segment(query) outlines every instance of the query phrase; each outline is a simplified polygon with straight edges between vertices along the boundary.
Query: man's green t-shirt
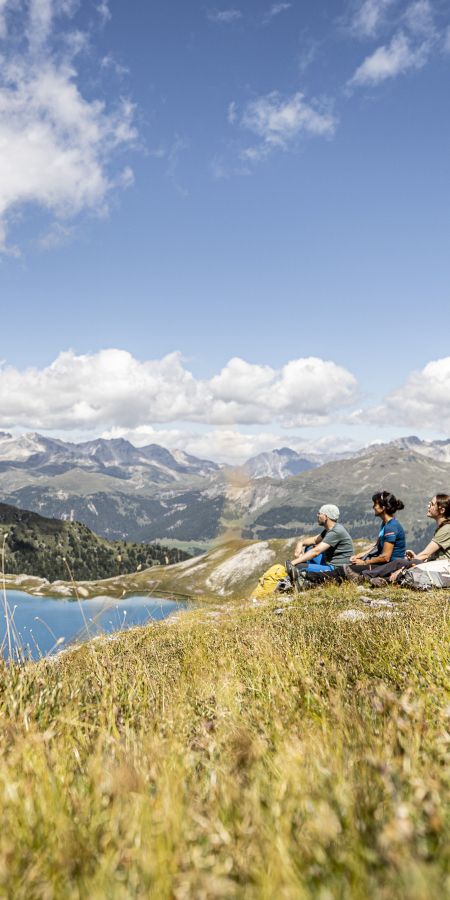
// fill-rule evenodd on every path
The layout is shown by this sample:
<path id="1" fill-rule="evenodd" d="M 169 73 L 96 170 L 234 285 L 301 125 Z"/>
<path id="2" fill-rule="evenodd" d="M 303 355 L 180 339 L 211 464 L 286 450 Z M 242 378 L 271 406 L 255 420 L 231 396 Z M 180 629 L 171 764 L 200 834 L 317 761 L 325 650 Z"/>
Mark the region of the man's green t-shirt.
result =
<path id="1" fill-rule="evenodd" d="M 354 547 L 353 542 L 349 534 L 343 526 L 337 523 L 329 531 L 323 530 L 321 534 L 321 538 L 323 542 L 329 544 L 329 549 L 324 552 L 325 563 L 334 567 L 339 566 L 348 565 L 350 561 L 350 557 L 354 554 Z"/>
<path id="2" fill-rule="evenodd" d="M 431 540 L 439 544 L 439 550 L 430 556 L 428 561 L 431 561 L 443 559 L 450 559 L 450 524 L 446 524 L 440 527 Z"/>

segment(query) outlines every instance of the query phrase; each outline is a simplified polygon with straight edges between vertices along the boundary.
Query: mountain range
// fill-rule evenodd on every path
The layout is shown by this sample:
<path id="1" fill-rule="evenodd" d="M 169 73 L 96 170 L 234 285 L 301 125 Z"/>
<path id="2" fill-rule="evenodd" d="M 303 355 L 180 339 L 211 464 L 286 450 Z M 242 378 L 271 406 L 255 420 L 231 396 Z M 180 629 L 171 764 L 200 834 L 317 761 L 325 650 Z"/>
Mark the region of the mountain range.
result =
<path id="1" fill-rule="evenodd" d="M 124 439 L 110 440 L 101 439 L 77 444 L 30 433 L 15 437 L 0 432 L 0 500 L 54 519 L 79 521 L 106 539 L 147 543 L 160 542 L 197 553 L 225 540 L 239 538 L 275 539 L 316 529 L 317 506 L 326 501 L 339 503 L 342 522 L 350 528 L 354 537 L 369 538 L 377 536 L 370 497 L 375 490 L 389 489 L 402 496 L 406 508 L 400 515 L 410 542 L 422 542 L 430 528 L 425 516 L 427 500 L 438 490 L 450 491 L 450 441 L 423 442 L 415 436 L 367 447 L 352 454 L 301 454 L 287 448 L 257 455 L 241 467 L 224 466 L 153 444 L 138 449 Z"/>

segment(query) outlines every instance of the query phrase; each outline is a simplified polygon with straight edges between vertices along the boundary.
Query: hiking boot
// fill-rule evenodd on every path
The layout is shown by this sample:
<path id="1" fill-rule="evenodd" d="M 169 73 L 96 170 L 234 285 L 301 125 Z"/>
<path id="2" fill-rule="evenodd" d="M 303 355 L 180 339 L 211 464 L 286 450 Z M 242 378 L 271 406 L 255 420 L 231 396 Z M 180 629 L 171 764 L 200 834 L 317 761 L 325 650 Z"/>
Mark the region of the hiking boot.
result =
<path id="1" fill-rule="evenodd" d="M 292 585 L 296 584 L 295 583 L 295 569 L 292 564 L 290 560 L 286 559 L 285 562 L 285 568 Z"/>
<path id="2" fill-rule="evenodd" d="M 353 571 L 349 565 L 344 565 L 343 568 L 345 577 L 351 582 L 356 585 L 360 585 L 364 583 L 364 577 L 362 574 L 360 575 Z"/>
<path id="3" fill-rule="evenodd" d="M 293 567 L 293 571 L 294 585 L 298 593 L 314 588 L 314 585 L 306 579 L 306 569 L 301 569 L 299 570 Z"/>
<path id="4" fill-rule="evenodd" d="M 374 577 L 367 576 L 363 576 L 363 579 L 373 587 L 386 587 L 386 580 L 378 576 L 372 576 Z"/>

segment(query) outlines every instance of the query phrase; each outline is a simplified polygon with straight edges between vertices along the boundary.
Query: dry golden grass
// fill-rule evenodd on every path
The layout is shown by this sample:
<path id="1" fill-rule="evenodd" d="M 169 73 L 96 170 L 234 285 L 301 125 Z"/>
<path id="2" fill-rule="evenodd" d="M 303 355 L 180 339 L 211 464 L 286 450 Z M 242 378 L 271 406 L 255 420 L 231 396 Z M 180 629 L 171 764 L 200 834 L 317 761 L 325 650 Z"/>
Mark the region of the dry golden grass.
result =
<path id="1" fill-rule="evenodd" d="M 303 595 L 279 616 L 274 612 L 281 602 L 223 607 L 216 619 L 200 609 L 184 615 L 176 623 L 134 629 L 111 640 L 94 641 L 54 662 L 11 667 L 1 672 L 0 729 L 0 896 L 17 900 L 126 900 L 149 897 L 164 900 L 209 900 L 215 898 L 322 900 L 434 900 L 450 897 L 450 631 L 445 594 L 402 603 L 391 617 L 369 614 L 363 622 L 345 622 L 336 618 L 343 609 L 360 606 L 354 587 Z"/>

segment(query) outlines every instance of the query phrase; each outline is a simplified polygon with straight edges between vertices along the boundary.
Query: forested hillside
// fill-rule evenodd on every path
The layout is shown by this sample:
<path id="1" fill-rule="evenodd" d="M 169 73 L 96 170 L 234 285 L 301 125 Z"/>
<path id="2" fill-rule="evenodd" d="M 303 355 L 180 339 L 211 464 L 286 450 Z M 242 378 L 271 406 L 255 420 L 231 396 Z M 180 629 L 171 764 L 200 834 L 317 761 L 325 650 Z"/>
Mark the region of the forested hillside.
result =
<path id="1" fill-rule="evenodd" d="M 158 545 L 150 545 L 121 541 L 109 542 L 95 534 L 84 524 L 45 518 L 36 513 L 0 503 L 0 538 L 5 547 L 5 573 L 34 575 L 52 581 L 69 579 L 66 561 L 75 580 L 96 580 L 133 572 L 140 566 L 144 569 L 153 565 L 179 562 L 190 558 L 189 554 L 179 550 Z"/>

